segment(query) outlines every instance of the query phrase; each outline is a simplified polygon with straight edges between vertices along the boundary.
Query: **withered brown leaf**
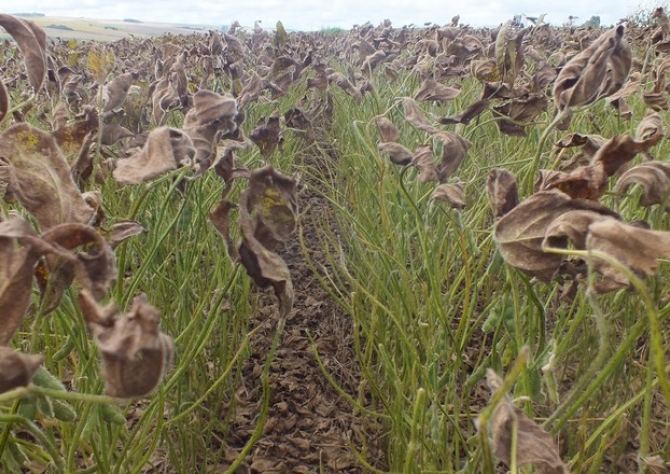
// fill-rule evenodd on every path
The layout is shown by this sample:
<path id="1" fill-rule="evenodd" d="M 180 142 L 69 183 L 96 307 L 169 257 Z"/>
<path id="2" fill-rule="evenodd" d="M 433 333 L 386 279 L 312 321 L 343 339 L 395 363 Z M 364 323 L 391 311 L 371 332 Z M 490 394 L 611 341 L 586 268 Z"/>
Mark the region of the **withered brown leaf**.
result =
<path id="1" fill-rule="evenodd" d="M 111 227 L 107 239 L 112 249 L 116 248 L 120 244 L 131 237 L 139 235 L 147 230 L 138 222 L 129 220 L 125 220 L 114 223 Z"/>
<path id="2" fill-rule="evenodd" d="M 259 148 L 262 156 L 267 159 L 279 145 L 281 129 L 280 124 L 280 117 L 278 114 L 274 114 L 268 117 L 261 117 L 257 123 L 256 128 L 250 133 L 249 137 Z"/>
<path id="3" fill-rule="evenodd" d="M 642 186 L 644 190 L 643 194 L 640 198 L 640 205 L 648 207 L 657 204 L 664 204 L 666 211 L 670 211 L 670 168 L 670 163 L 655 161 L 647 163 L 644 163 L 631 168 L 621 175 L 617 181 L 614 191 L 619 194 L 625 193 L 631 185 L 637 184 Z"/>
<path id="4" fill-rule="evenodd" d="M 107 112 L 115 109 L 123 105 L 131 85 L 139 78 L 139 73 L 135 71 L 125 73 L 121 74 L 113 79 L 104 89 L 104 101 L 103 112 Z"/>
<path id="5" fill-rule="evenodd" d="M 413 155 L 412 152 L 402 145 L 398 143 L 392 142 L 383 142 L 378 145 L 379 152 L 388 155 L 390 159 L 394 164 L 402 166 L 408 165 L 412 160 Z"/>
<path id="6" fill-rule="evenodd" d="M 28 222 L 18 217 L 14 217 L 6 221 L 0 222 L 0 346 L 7 346 L 14 333 L 23 320 L 26 311 L 30 303 L 33 277 L 33 268 L 43 252 L 25 241 L 25 237 L 37 237 Z M 17 248 L 13 245 L 15 239 L 23 243 L 23 248 Z"/>
<path id="7" fill-rule="evenodd" d="M 663 124 L 661 115 L 657 111 L 650 109 L 646 112 L 645 116 L 636 129 L 635 139 L 642 142 L 654 138 L 660 139 L 663 134 Z"/>
<path id="8" fill-rule="evenodd" d="M 490 424 L 489 429 L 493 439 L 493 451 L 496 457 L 509 467 L 511 462 L 513 431 L 516 424 L 516 462 L 518 466 L 533 464 L 540 468 L 542 473 L 551 474 L 569 474 L 568 469 L 560 458 L 557 447 L 550 434 L 545 431 L 531 420 L 524 412 L 513 404 L 507 394 L 495 408 Z M 502 379 L 491 369 L 487 369 L 487 382 L 493 396 L 502 386 Z"/>
<path id="9" fill-rule="evenodd" d="M 144 146 L 141 150 L 130 157 L 117 160 L 113 175 L 116 180 L 123 183 L 136 184 L 149 180 L 167 171 L 175 169 L 183 165 L 191 165 L 196 152 L 192 141 L 189 136 L 180 130 L 168 127 L 160 127 L 155 129 L 150 133 Z"/>
<path id="10" fill-rule="evenodd" d="M 373 121 L 376 126 L 382 142 L 397 142 L 400 136 L 400 131 L 389 119 L 384 116 L 377 116 L 373 118 Z"/>
<path id="11" fill-rule="evenodd" d="M 564 66 L 556 79 L 554 87 L 554 100 L 556 109 L 560 111 L 568 107 L 590 104 L 601 97 L 615 93 L 623 84 L 630 70 L 631 62 L 626 60 L 626 55 L 631 54 L 624 37 L 625 29 L 624 25 L 619 25 L 604 33 L 583 51 L 575 56 Z M 619 84 L 617 89 L 614 84 Z"/>
<path id="12" fill-rule="evenodd" d="M 461 89 L 450 87 L 430 79 L 426 79 L 422 84 L 419 91 L 415 94 L 415 100 L 420 101 L 430 101 L 453 100 L 461 93 Z"/>
<path id="13" fill-rule="evenodd" d="M 563 192 L 554 190 L 539 192 L 526 199 L 501 217 L 494 226 L 493 237 L 500 252 L 507 263 L 530 276 L 536 277 L 541 280 L 547 282 L 551 280 L 562 261 L 562 255 L 546 253 L 542 250 L 542 243 L 545 237 L 547 228 L 561 215 L 573 210 L 588 210 L 605 215 L 618 216 L 614 212 L 596 202 L 582 199 L 573 199 Z"/>
<path id="14" fill-rule="evenodd" d="M 430 133 L 436 133 L 441 132 L 441 130 L 433 126 L 423 114 L 420 110 L 415 100 L 410 98 L 405 98 L 403 101 L 404 114 L 407 121 L 416 128 Z"/>
<path id="15" fill-rule="evenodd" d="M 439 181 L 442 183 L 446 182 L 457 170 L 472 144 L 472 143 L 459 135 L 451 132 L 439 132 L 432 135 L 435 145 L 440 145 L 442 150 L 440 163 L 438 170 Z"/>
<path id="16" fill-rule="evenodd" d="M 0 14 L 0 24 L 13 38 L 24 56 L 24 63 L 26 67 L 29 81 L 35 92 L 39 91 L 46 77 L 47 69 L 46 44 L 46 35 L 44 31 L 31 20 L 23 19 L 7 14 Z"/>
<path id="17" fill-rule="evenodd" d="M 466 125 L 470 123 L 475 118 L 488 109 L 490 101 L 487 97 L 474 103 L 461 113 L 452 116 L 444 117 L 438 119 L 438 123 L 445 125 L 459 123 Z"/>
<path id="18" fill-rule="evenodd" d="M 93 216 L 93 211 L 86 203 L 79 191 L 70 173 L 70 168 L 52 136 L 25 123 L 21 123 L 12 126 L 0 136 L 0 176 L 4 177 L 8 183 L 8 189 L 16 196 L 19 201 L 37 220 L 42 230 L 50 228 L 61 223 L 73 222 L 88 223 Z"/>
<path id="19" fill-rule="evenodd" d="M 262 288 L 272 286 L 279 301 L 279 311 L 282 318 L 290 314 L 293 304 L 293 287 L 288 267 L 282 258 L 274 252 L 278 244 L 286 240 L 295 227 L 297 208 L 295 193 L 298 182 L 298 177 L 289 177 L 277 172 L 270 165 L 252 172 L 249 189 L 241 195 L 239 222 L 242 238 L 239 250 L 240 261 L 256 284 Z"/>
<path id="20" fill-rule="evenodd" d="M 151 392 L 164 377 L 173 359 L 174 347 L 172 339 L 158 329 L 160 315 L 156 309 L 150 305 L 144 295 L 136 297 L 128 315 L 120 315 L 113 304 L 102 308 L 89 293 L 85 291 L 79 294 L 79 304 L 84 317 L 92 332 L 102 356 L 102 375 L 105 382 L 107 395 L 120 398 L 128 398 L 141 397 Z"/>
<path id="21" fill-rule="evenodd" d="M 10 103 L 9 95 L 3 81 L 0 79 L 0 122 L 3 121 L 8 111 L 9 111 Z"/>
<path id="22" fill-rule="evenodd" d="M 430 199 L 448 203 L 452 208 L 464 210 L 466 206 L 465 197 L 465 183 L 461 181 L 453 183 L 448 183 L 437 186 L 430 196 Z"/>
<path id="23" fill-rule="evenodd" d="M 505 215 L 519 204 L 518 187 L 515 176 L 509 170 L 501 168 L 494 168 L 491 171 L 487 180 L 487 194 L 493 210 L 494 218 L 497 220 Z"/>
<path id="24" fill-rule="evenodd" d="M 38 355 L 28 355 L 17 352 L 7 347 L 0 346 L 0 393 L 2 393 L 20 387 L 29 386 L 33 376 L 42 362 L 42 357 Z"/>
<path id="25" fill-rule="evenodd" d="M 65 290 L 72 284 L 73 279 L 77 277 L 84 288 L 91 292 L 95 298 L 99 299 L 103 297 L 117 277 L 117 272 L 114 254 L 110 245 L 94 228 L 83 224 L 69 223 L 53 227 L 41 236 L 44 241 L 61 251 L 57 253 L 53 251 L 46 259 L 46 274 L 44 278 L 38 278 L 38 285 L 40 286 L 43 312 L 48 313 L 57 307 Z M 74 249 L 80 249 L 75 254 Z M 63 249 L 70 252 L 62 252 Z"/>
<path id="26" fill-rule="evenodd" d="M 622 264 L 638 276 L 653 276 L 656 272 L 659 258 L 670 258 L 670 232 L 650 230 L 611 219 L 591 224 L 586 242 L 586 250 L 604 252 Z M 593 258 L 591 263 L 594 269 L 602 275 L 603 279 L 595 286 L 599 292 L 606 292 L 630 286 L 630 281 L 624 272 L 612 265 L 598 258 Z"/>
<path id="27" fill-rule="evenodd" d="M 416 149 L 412 158 L 411 164 L 419 169 L 418 181 L 425 183 L 426 182 L 439 181 L 439 174 L 431 145 L 419 145 Z"/>
<path id="28" fill-rule="evenodd" d="M 234 127 L 233 117 L 237 114 L 237 100 L 230 94 L 221 95 L 208 90 L 198 90 L 193 97 L 196 119 L 200 125 L 205 125 L 217 120 L 225 121 L 227 125 L 232 123 Z"/>

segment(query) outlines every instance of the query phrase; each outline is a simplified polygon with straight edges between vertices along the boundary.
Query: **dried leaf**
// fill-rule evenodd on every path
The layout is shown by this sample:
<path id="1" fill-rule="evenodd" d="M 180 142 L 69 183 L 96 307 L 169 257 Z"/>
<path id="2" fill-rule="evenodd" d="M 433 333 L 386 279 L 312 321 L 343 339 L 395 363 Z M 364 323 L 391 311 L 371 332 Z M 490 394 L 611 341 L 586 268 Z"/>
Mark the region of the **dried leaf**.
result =
<path id="1" fill-rule="evenodd" d="M 662 129 L 659 128 L 658 133 L 642 141 L 637 141 L 627 134 L 618 135 L 612 138 L 602 145 L 593 157 L 591 164 L 602 166 L 607 176 L 611 177 L 626 163 L 632 160 L 636 154 L 646 150 L 660 141 L 663 136 Z"/>
<path id="2" fill-rule="evenodd" d="M 290 177 L 278 172 L 269 166 L 252 171 L 249 181 L 249 188 L 247 192 L 247 210 L 249 215 L 253 220 L 254 231 L 253 235 L 256 240 L 268 250 L 274 251 L 279 243 L 286 241 L 294 230 L 296 225 L 297 211 L 296 191 L 299 180 L 297 175 Z"/>
<path id="3" fill-rule="evenodd" d="M 429 133 L 438 133 L 442 131 L 432 125 L 421 112 L 415 100 L 410 98 L 405 98 L 403 101 L 403 106 L 406 120 L 417 129 L 425 131 Z"/>
<path id="4" fill-rule="evenodd" d="M 0 79 L 0 122 L 2 122 L 9 110 L 10 106 L 10 102 L 9 95 L 3 81 Z"/>
<path id="5" fill-rule="evenodd" d="M 555 219 L 547 228 L 542 245 L 543 250 L 554 248 L 564 249 L 568 247 L 568 241 L 572 243 L 573 247 L 578 250 L 586 250 L 586 241 L 590 225 L 596 222 L 604 221 L 610 219 L 615 219 L 615 217 L 587 210 L 575 210 L 566 212 Z"/>
<path id="6" fill-rule="evenodd" d="M 554 87 L 554 99 L 556 110 L 562 110 L 568 107 L 589 104 L 606 95 L 615 93 L 619 89 L 615 87 L 622 76 L 624 81 L 630 69 L 631 63 L 624 57 L 631 52 L 624 38 L 625 28 L 622 24 L 604 33 L 587 48 L 573 58 L 563 67 L 556 80 Z"/>
<path id="7" fill-rule="evenodd" d="M 123 105 L 131 85 L 139 78 L 139 72 L 133 71 L 118 76 L 109 84 L 105 87 L 103 112 L 107 112 L 115 109 Z"/>
<path id="8" fill-rule="evenodd" d="M 590 226 L 586 242 L 587 250 L 603 252 L 611 256 L 638 276 L 653 276 L 656 272 L 659 258 L 670 258 L 670 232 L 648 230 L 612 219 L 594 223 Z M 622 271 L 598 258 L 592 258 L 593 268 L 603 276 L 603 280 L 596 285 L 596 289 L 601 292 L 606 292 L 630 286 L 630 282 L 627 277 Z"/>
<path id="9" fill-rule="evenodd" d="M 666 211 L 670 211 L 670 202 L 668 198 L 670 195 L 670 164 L 663 162 L 653 161 L 655 162 L 644 163 L 631 168 L 621 175 L 616 184 L 614 192 L 620 194 L 626 193 L 629 187 L 634 184 L 642 185 L 644 193 L 640 198 L 639 204 L 646 207 L 656 204 L 664 204 Z"/>
<path id="10" fill-rule="evenodd" d="M 9 220 L 0 222 L 0 346 L 8 345 L 14 333 L 23 320 L 26 311 L 31 301 L 33 274 L 35 264 L 42 254 L 40 250 L 33 247 L 30 243 L 25 241 L 25 237 L 37 237 L 31 226 L 23 219 L 15 217 Z M 23 248 L 16 248 L 13 243 L 15 239 L 23 244 Z"/>
<path id="11" fill-rule="evenodd" d="M 99 122 L 97 110 L 94 106 L 87 106 L 82 113 L 76 116 L 72 122 L 66 123 L 59 128 L 53 131 L 53 135 L 59 147 L 65 154 L 70 155 L 79 152 L 88 134 L 98 129 Z"/>
<path id="12" fill-rule="evenodd" d="M 435 161 L 431 145 L 419 145 L 416 149 L 412 158 L 411 164 L 417 167 L 420 171 L 418 178 L 419 181 L 424 183 L 427 182 L 439 181 L 439 173 Z"/>
<path id="13" fill-rule="evenodd" d="M 8 14 L 0 14 L 0 24 L 13 38 L 16 42 L 24 57 L 24 63 L 26 67 L 29 81 L 33 89 L 36 93 L 40 90 L 46 77 L 47 69 L 46 44 L 46 35 L 42 29 L 31 20 L 21 19 Z"/>
<path id="14" fill-rule="evenodd" d="M 101 132 L 100 143 L 103 145 L 107 146 L 115 144 L 119 140 L 135 136 L 135 134 L 126 128 L 118 124 L 103 124 Z"/>
<path id="15" fill-rule="evenodd" d="M 43 230 L 61 223 L 73 222 L 88 223 L 93 216 L 93 211 L 86 203 L 73 180 L 68 163 L 60 151 L 53 137 L 25 123 L 21 123 L 12 126 L 1 135 L 0 144 L 0 175 L 6 176 L 9 191 L 15 195 L 19 201 L 35 218 Z"/>
<path id="16" fill-rule="evenodd" d="M 490 101 L 487 97 L 476 102 L 459 114 L 453 116 L 438 118 L 438 123 L 445 125 L 459 123 L 466 125 L 470 123 L 475 118 L 489 108 Z"/>
<path id="17" fill-rule="evenodd" d="M 197 122 L 201 125 L 206 125 L 215 121 L 222 121 L 229 126 L 229 129 L 235 126 L 233 119 L 238 111 L 237 106 L 237 102 L 233 96 L 229 94 L 221 95 L 208 90 L 198 90 L 193 97 L 194 101 L 194 106 Z"/>
<path id="18" fill-rule="evenodd" d="M 534 464 L 543 472 L 549 474 L 570 474 L 560 458 L 557 447 L 550 434 L 545 431 L 526 416 L 523 411 L 515 406 L 507 394 L 494 410 L 489 427 L 493 440 L 493 451 L 496 457 L 509 467 L 511 462 L 513 430 L 516 428 L 517 441 L 516 448 L 516 463 L 519 467 L 529 464 Z M 487 381 L 493 395 L 502 387 L 502 379 L 491 369 L 487 369 Z"/>
<path id="19" fill-rule="evenodd" d="M 662 137 L 663 133 L 663 124 L 661 115 L 657 111 L 649 109 L 646 113 L 644 118 L 637 127 L 635 135 L 635 139 L 642 142 L 657 137 Z"/>
<path id="20" fill-rule="evenodd" d="M 640 459 L 644 464 L 647 468 L 651 474 L 670 474 L 670 464 L 664 461 L 662 457 L 658 455 L 652 456 L 641 456 Z"/>
<path id="21" fill-rule="evenodd" d="M 465 200 L 465 183 L 461 181 L 458 182 L 438 185 L 431 195 L 430 199 L 448 203 L 452 208 L 459 209 L 464 209 L 466 205 Z"/>
<path id="22" fill-rule="evenodd" d="M 143 148 L 131 157 L 117 160 L 113 175 L 116 180 L 123 183 L 136 184 L 149 180 L 167 171 L 175 169 L 183 165 L 191 165 L 195 152 L 193 143 L 189 136 L 177 129 L 166 127 L 159 127 L 150 133 Z"/>
<path id="23" fill-rule="evenodd" d="M 397 142 L 400 136 L 400 132 L 396 126 L 387 118 L 383 116 L 377 116 L 373 118 L 373 120 L 376 126 L 382 142 Z"/>
<path id="24" fill-rule="evenodd" d="M 15 388 L 28 386 L 33 376 L 42 362 L 42 357 L 37 355 L 28 355 L 16 352 L 7 347 L 0 347 L 0 393 L 6 392 Z"/>
<path id="25" fill-rule="evenodd" d="M 127 220 L 128 221 L 120 221 L 113 224 L 109 232 L 108 241 L 112 249 L 116 248 L 120 244 L 129 238 L 146 232 L 146 230 L 139 222 Z"/>
<path id="26" fill-rule="evenodd" d="M 582 199 L 573 199 L 565 193 L 558 191 L 545 191 L 534 194 L 519 204 L 501 217 L 494 226 L 493 235 L 495 241 L 501 254 L 507 263 L 525 273 L 546 282 L 550 281 L 562 262 L 562 255 L 546 253 L 542 250 L 542 243 L 545 237 L 547 228 L 559 217 L 569 211 L 578 210 L 586 210 L 596 212 L 604 215 L 617 216 L 614 212 L 596 202 Z"/>
<path id="27" fill-rule="evenodd" d="M 442 183 L 446 182 L 457 170 L 472 144 L 472 143 L 457 134 L 449 132 L 440 132 L 433 135 L 433 139 L 436 144 L 440 144 L 442 148 L 440 165 L 438 168 L 439 181 Z"/>
<path id="28" fill-rule="evenodd" d="M 515 176 L 510 171 L 500 168 L 494 168 L 491 171 L 487 180 L 487 194 L 493 210 L 494 218 L 497 220 L 505 215 L 513 209 L 519 204 L 518 188 Z"/>
<path id="29" fill-rule="evenodd" d="M 106 392 L 109 396 L 123 398 L 141 397 L 151 392 L 164 377 L 173 359 L 174 346 L 171 338 L 158 330 L 159 312 L 148 303 L 145 296 L 136 297 L 128 315 L 119 315 L 113 304 L 102 308 L 89 293 L 84 291 L 79 296 L 79 304 L 85 319 L 91 329 L 102 356 L 102 375 L 106 385 Z"/>
<path id="30" fill-rule="evenodd" d="M 260 118 L 255 129 L 250 133 L 249 138 L 258 146 L 263 157 L 267 159 L 279 145 L 281 128 L 280 127 L 280 119 L 279 115 L 271 115 L 273 116 Z"/>
<path id="31" fill-rule="evenodd" d="M 461 93 L 461 89 L 446 86 L 430 79 L 426 79 L 422 84 L 420 90 L 416 93 L 415 98 L 416 101 L 429 101 L 452 100 L 456 98 Z"/>
<path id="32" fill-rule="evenodd" d="M 58 249 L 64 249 L 70 252 L 47 255 L 47 261 L 46 278 L 37 281 L 40 285 L 43 313 L 48 313 L 57 307 L 65 290 L 72 284 L 73 279 L 77 277 L 83 287 L 92 293 L 95 298 L 99 299 L 103 297 L 117 277 L 117 272 L 114 254 L 111 247 L 103 237 L 92 227 L 81 224 L 68 223 L 57 226 L 42 234 L 43 240 Z M 74 249 L 79 249 L 75 254 Z"/>
<path id="33" fill-rule="evenodd" d="M 392 142 L 379 143 L 378 148 L 379 152 L 388 155 L 390 159 L 394 164 L 402 166 L 408 165 L 412 160 L 413 156 L 412 152 L 402 145 L 398 143 Z"/>

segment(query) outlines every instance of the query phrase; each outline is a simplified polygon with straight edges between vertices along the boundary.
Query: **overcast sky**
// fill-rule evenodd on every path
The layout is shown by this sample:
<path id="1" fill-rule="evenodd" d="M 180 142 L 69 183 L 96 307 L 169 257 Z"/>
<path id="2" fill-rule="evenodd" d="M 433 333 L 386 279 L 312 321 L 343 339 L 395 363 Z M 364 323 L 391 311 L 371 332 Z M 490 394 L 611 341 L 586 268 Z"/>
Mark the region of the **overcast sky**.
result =
<path id="1" fill-rule="evenodd" d="M 509 0 L 505 1 L 467 0 L 460 2 L 444 0 L 212 0 L 23 0 L 13 2 L 13 8 L 7 13 L 37 12 L 52 16 L 63 16 L 108 19 L 120 19 L 131 18 L 149 22 L 165 22 L 181 24 L 226 25 L 237 19 L 243 26 L 253 26 L 255 20 L 262 20 L 262 26 L 272 28 L 280 19 L 286 29 L 303 30 L 316 30 L 326 27 L 338 27 L 349 29 L 353 25 L 370 21 L 375 25 L 388 17 L 396 28 L 408 24 L 422 25 L 425 21 L 442 25 L 448 23 L 454 15 L 460 14 L 461 22 L 475 26 L 494 26 L 512 18 L 514 14 L 523 14 L 533 17 L 547 12 L 546 21 L 555 25 L 563 24 L 571 14 L 578 17 L 577 23 L 586 21 L 593 15 L 600 16 L 602 25 L 611 25 L 635 10 L 649 0 L 570 0 L 539 2 L 535 0 Z"/>

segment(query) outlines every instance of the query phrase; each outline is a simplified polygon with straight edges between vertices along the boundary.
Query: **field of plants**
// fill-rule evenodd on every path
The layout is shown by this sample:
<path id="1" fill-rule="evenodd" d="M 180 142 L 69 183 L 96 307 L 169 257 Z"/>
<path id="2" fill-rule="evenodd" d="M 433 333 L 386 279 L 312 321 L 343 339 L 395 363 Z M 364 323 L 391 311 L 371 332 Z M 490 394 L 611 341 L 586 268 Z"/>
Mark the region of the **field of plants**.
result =
<path id="1" fill-rule="evenodd" d="M 0 470 L 11 473 L 593 473 L 670 473 L 670 265 L 670 166 L 667 133 L 670 60 L 670 19 L 659 7 L 650 26 L 622 25 L 601 29 L 504 24 L 492 30 L 453 24 L 415 28 L 365 24 L 349 30 L 302 33 L 233 26 L 227 31 L 102 42 L 51 39 L 32 21 L 0 13 L 0 25 L 13 37 L 0 45 Z"/>

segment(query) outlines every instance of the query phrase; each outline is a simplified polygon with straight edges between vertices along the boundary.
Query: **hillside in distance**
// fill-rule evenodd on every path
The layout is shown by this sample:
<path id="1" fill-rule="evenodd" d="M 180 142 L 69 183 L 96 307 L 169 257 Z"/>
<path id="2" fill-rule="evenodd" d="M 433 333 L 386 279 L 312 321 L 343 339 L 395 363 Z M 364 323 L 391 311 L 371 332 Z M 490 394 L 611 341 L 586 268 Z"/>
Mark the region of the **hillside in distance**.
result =
<path id="1" fill-rule="evenodd" d="M 114 41 L 131 35 L 138 38 L 158 36 L 168 33 L 185 35 L 197 32 L 205 32 L 213 28 L 218 29 L 222 25 L 190 25 L 186 24 L 147 22 L 130 19 L 117 19 L 107 20 L 78 17 L 34 16 L 28 16 L 16 15 L 33 21 L 45 31 L 49 38 L 54 38 L 83 40 Z M 11 37 L 0 27 L 0 38 L 4 39 Z"/>

